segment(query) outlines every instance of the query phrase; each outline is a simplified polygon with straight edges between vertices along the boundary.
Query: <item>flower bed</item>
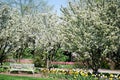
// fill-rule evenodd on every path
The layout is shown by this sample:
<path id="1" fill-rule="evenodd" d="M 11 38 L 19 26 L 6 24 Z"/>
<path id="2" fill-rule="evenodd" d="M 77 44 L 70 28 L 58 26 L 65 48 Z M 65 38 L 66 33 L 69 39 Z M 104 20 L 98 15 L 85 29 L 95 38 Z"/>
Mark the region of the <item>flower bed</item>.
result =
<path id="1" fill-rule="evenodd" d="M 103 74 L 105 73 L 97 74 L 93 74 L 86 70 L 78 69 L 68 69 L 70 70 L 66 69 L 49 69 L 51 70 L 44 68 L 46 69 L 41 69 L 41 71 L 43 74 L 44 75 L 49 75 L 49 77 L 54 78 L 65 79 L 70 80 L 68 79 L 72 80 L 76 79 L 77 80 L 119 80 L 120 78 L 120 74 L 109 74 L 107 73 Z"/>

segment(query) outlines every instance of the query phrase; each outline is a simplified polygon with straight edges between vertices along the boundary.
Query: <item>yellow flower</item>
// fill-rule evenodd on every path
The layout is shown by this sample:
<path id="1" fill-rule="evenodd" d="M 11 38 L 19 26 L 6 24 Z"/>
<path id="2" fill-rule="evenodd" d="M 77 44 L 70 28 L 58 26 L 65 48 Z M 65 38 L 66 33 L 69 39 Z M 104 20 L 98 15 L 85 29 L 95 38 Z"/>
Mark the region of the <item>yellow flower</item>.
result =
<path id="1" fill-rule="evenodd" d="M 89 75 L 87 73 L 83 76 L 87 77 Z"/>
<path id="2" fill-rule="evenodd" d="M 112 74 L 110 74 L 111 79 L 113 77 L 115 76 Z"/>
<path id="3" fill-rule="evenodd" d="M 113 78 L 109 78 L 109 80 L 113 80 Z"/>
<path id="4" fill-rule="evenodd" d="M 117 78 L 120 79 L 120 76 Z"/>
<path id="5" fill-rule="evenodd" d="M 85 75 L 84 72 L 79 73 L 83 76 Z"/>
<path id="6" fill-rule="evenodd" d="M 107 76 L 104 76 L 104 78 L 107 78 Z"/>
<path id="7" fill-rule="evenodd" d="M 77 71 L 76 70 L 74 74 L 77 75 L 80 73 Z"/>
<path id="8" fill-rule="evenodd" d="M 74 73 L 73 72 L 72 70 L 68 70 L 70 71 L 68 72 L 70 75 Z"/>

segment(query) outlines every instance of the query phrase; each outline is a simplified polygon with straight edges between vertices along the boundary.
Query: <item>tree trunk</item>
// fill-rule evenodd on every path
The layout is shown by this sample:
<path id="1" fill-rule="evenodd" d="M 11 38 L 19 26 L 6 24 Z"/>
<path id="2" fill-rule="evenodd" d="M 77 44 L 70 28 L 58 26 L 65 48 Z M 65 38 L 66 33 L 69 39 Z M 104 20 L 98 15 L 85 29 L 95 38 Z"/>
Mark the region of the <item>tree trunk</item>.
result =
<path id="1" fill-rule="evenodd" d="M 93 50 L 91 50 L 92 54 L 91 56 L 92 60 L 92 62 L 91 66 L 93 70 L 93 74 L 99 74 L 98 70 L 100 67 L 101 62 L 100 64 L 101 60 L 100 62 L 101 56 L 101 51 L 102 51 L 100 47 L 98 48 L 97 48 Z"/>
<path id="2" fill-rule="evenodd" d="M 94 74 L 99 74 L 98 70 L 99 68 L 98 67 L 94 67 L 93 69 L 92 67 L 93 73 Z"/>

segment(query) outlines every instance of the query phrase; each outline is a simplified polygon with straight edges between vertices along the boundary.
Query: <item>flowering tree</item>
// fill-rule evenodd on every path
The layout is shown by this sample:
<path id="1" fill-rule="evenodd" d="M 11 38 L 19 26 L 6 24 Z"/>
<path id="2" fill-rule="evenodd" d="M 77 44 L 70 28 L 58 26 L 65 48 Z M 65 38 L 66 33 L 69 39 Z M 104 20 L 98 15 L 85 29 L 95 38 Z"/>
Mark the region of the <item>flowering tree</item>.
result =
<path id="1" fill-rule="evenodd" d="M 107 55 L 111 56 L 111 53 L 115 53 L 117 56 L 120 46 L 120 26 L 119 24 L 120 20 L 118 19 L 120 14 L 119 12 L 120 8 L 118 8 L 119 6 L 119 0 L 114 1 L 112 0 L 108 1 L 106 0 L 102 1 L 98 0 L 93 0 L 83 1 L 83 4 L 78 4 L 83 0 L 79 0 L 81 1 L 69 2 L 69 6 L 67 8 L 63 8 L 61 9 L 64 15 L 62 19 L 63 20 L 65 24 L 63 24 L 64 28 L 62 29 L 64 29 L 63 33 L 64 37 L 65 46 L 72 51 L 77 52 L 78 52 L 85 57 L 90 59 L 91 61 L 91 68 L 92 68 L 94 73 L 98 73 L 97 72 L 100 67 L 102 57 L 108 57 Z M 119 60 L 116 61 L 119 62 Z"/>
<path id="2" fill-rule="evenodd" d="M 12 8 L 10 12 L 9 13 L 10 19 L 11 20 L 7 21 L 8 20 L 1 21 L 1 25 L 4 22 L 4 25 L 6 26 L 1 26 L 1 28 L 3 27 L 7 27 L 3 29 L 2 30 L 0 35 L 2 39 L 7 38 L 8 36 L 11 46 L 12 46 L 12 50 L 14 54 L 15 52 L 16 58 L 20 59 L 21 58 L 23 57 L 24 49 L 28 48 L 34 51 L 38 48 L 41 49 L 43 49 L 41 54 L 45 52 L 46 53 L 48 53 L 44 55 L 48 56 L 49 51 L 50 51 L 55 47 L 53 46 L 59 43 L 62 38 L 60 36 L 60 30 L 59 21 L 58 23 L 59 19 L 58 16 L 56 14 L 46 13 L 36 13 L 33 15 L 27 14 L 29 15 L 24 15 L 24 17 L 20 15 L 19 11 L 16 9 Z M 7 15 L 4 16 L 7 17 Z M 8 17 L 7 19 L 9 19 Z M 5 22 L 3 21 L 5 21 L 7 22 Z"/>

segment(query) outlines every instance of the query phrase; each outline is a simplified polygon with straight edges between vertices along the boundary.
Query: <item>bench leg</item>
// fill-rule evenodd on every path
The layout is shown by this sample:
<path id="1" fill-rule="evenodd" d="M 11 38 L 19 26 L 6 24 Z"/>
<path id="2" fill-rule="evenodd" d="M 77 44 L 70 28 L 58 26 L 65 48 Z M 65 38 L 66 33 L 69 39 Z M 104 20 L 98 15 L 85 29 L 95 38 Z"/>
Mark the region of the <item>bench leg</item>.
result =
<path id="1" fill-rule="evenodd" d="M 32 71 L 33 75 L 34 76 L 35 76 L 34 71 Z"/>
<path id="2" fill-rule="evenodd" d="M 12 71 L 9 71 L 9 75 L 11 72 Z"/>

